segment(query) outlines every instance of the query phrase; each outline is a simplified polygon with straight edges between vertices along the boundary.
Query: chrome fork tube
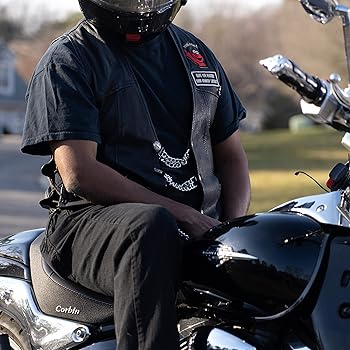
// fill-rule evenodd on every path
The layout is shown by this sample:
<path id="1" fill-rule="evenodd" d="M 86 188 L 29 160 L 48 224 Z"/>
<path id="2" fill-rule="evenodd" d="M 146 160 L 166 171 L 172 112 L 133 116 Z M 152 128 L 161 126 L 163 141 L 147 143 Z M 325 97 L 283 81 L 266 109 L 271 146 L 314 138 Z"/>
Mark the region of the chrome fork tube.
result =
<path id="1" fill-rule="evenodd" d="M 349 14 L 350 9 L 348 7 L 341 5 L 337 5 L 336 7 L 336 11 L 338 15 L 342 18 L 344 39 L 346 58 L 347 62 L 348 76 L 348 88 L 350 85 L 350 12 Z"/>

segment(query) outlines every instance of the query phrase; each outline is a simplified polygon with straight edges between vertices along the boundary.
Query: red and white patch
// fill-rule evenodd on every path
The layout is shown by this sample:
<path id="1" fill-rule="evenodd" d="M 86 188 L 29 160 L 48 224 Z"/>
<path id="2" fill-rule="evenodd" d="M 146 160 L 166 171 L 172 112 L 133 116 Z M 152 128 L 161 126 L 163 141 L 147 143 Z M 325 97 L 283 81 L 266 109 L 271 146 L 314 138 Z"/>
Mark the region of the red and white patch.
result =
<path id="1" fill-rule="evenodd" d="M 200 53 L 198 49 L 198 46 L 192 43 L 186 43 L 184 46 L 184 53 L 186 57 L 187 58 L 199 67 L 202 68 L 206 68 L 208 67 L 203 56 Z"/>

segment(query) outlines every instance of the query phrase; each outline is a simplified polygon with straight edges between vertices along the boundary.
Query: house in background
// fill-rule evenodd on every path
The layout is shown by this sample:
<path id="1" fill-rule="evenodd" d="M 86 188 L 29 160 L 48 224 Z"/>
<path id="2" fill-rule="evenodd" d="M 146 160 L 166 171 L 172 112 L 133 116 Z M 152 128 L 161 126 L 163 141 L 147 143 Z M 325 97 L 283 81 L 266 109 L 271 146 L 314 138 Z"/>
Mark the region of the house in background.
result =
<path id="1" fill-rule="evenodd" d="M 26 82 L 18 74 L 15 67 L 15 56 L 5 43 L 0 38 L 0 133 L 12 133 L 21 134 L 23 129 L 25 110 L 25 94 L 27 86 Z"/>

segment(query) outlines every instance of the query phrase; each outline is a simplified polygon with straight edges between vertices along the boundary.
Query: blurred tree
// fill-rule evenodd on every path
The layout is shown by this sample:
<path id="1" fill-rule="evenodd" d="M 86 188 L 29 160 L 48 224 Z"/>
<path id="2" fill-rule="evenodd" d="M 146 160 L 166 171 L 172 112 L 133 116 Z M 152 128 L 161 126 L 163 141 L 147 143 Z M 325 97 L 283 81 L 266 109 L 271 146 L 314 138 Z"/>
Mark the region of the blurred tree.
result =
<path id="1" fill-rule="evenodd" d="M 279 8 L 274 8 L 269 11 L 261 11 L 258 16 L 251 17 L 247 16 L 227 16 L 228 12 L 235 14 L 233 10 L 226 9 L 222 14 L 215 14 L 202 21 L 200 26 L 192 26 L 191 30 L 204 40 L 215 53 L 220 60 L 235 90 L 248 110 L 248 119 L 244 124 L 250 124 L 247 128 L 252 129 L 267 127 L 287 127 L 289 117 L 298 112 L 297 99 L 291 92 L 280 92 L 280 83 L 266 72 L 259 64 L 259 60 L 268 56 L 275 52 L 276 40 L 273 34 L 275 17 L 279 15 Z M 268 121 L 264 122 L 267 117 Z"/>
<path id="2" fill-rule="evenodd" d="M 46 30 L 48 29 L 53 32 L 62 32 L 62 33 L 76 25 L 83 17 L 82 13 L 78 12 L 77 13 L 73 13 L 67 16 L 64 20 L 55 22 L 47 23 L 46 24 Z"/>
<path id="3" fill-rule="evenodd" d="M 0 6 L 0 37 L 3 41 L 8 42 L 23 35 L 23 27 L 22 23 L 10 17 L 7 10 L 4 6 Z"/>
<path id="4" fill-rule="evenodd" d="M 228 3 L 212 15 L 201 21 L 201 26 L 190 21 L 185 22 L 189 30 L 193 31 L 207 43 L 220 59 L 234 88 L 248 109 L 249 117 L 248 122 L 266 128 L 287 127 L 289 118 L 293 115 L 300 112 L 299 105 L 299 95 L 273 77 L 259 65 L 259 60 L 280 53 L 290 58 L 309 73 L 325 78 L 333 71 L 339 72 L 346 78 L 344 49 L 341 20 L 335 19 L 325 27 L 313 21 L 305 12 L 298 1 L 292 0 L 284 0 L 279 7 L 268 5 L 257 12 L 249 14 L 237 14 L 234 3 Z"/>
<path id="5" fill-rule="evenodd" d="M 277 88 L 271 88 L 266 91 L 266 96 L 264 102 L 264 117 L 261 122 L 262 129 L 289 128 L 289 119 L 300 112 L 299 106 L 296 100 L 290 95 L 285 93 Z"/>
<path id="6" fill-rule="evenodd" d="M 347 77 L 346 70 L 346 60 L 344 52 L 344 44 L 342 27 L 342 23 L 339 17 L 335 18 L 329 23 L 325 25 L 320 24 L 310 18 L 296 0 L 284 0 L 279 12 L 280 13 L 275 22 L 275 26 L 276 30 L 275 34 L 279 41 L 278 49 L 284 54 L 297 62 L 300 67 L 312 74 L 320 77 L 324 79 L 328 78 L 329 74 L 335 71 L 341 74 L 345 78 Z"/>
<path id="7" fill-rule="evenodd" d="M 258 128 L 287 127 L 289 118 L 296 113 L 300 112 L 298 104 L 300 96 L 273 77 L 259 64 L 259 60 L 279 53 L 283 54 L 293 60 L 304 70 L 325 79 L 333 72 L 340 72 L 345 80 L 346 72 L 344 49 L 341 20 L 337 18 L 325 26 L 314 22 L 305 12 L 297 0 L 284 0 L 280 6 L 267 5 L 257 12 L 247 12 L 239 11 L 238 3 L 234 1 L 226 2 L 222 0 L 217 0 L 208 8 L 201 8 L 194 11 L 189 10 L 191 3 L 180 12 L 176 19 L 177 24 L 193 32 L 203 39 L 219 58 L 235 90 L 247 108 L 249 117 L 245 123 L 254 129 Z M 42 25 L 41 30 L 25 40 L 18 40 L 12 41 L 11 46 L 17 55 L 19 67 L 23 72 L 28 80 L 35 64 L 52 40 L 74 25 L 81 17 L 81 13 L 76 13 L 57 23 L 48 22 Z M 0 24 L 3 17 L 0 5 Z M 21 23 L 13 23 L 21 28 Z M 14 28 L 8 31 L 14 33 Z M 0 34 L 4 31 L 0 28 Z"/>
<path id="8" fill-rule="evenodd" d="M 12 41 L 10 46 L 17 57 L 17 69 L 23 78 L 28 81 L 30 78 L 35 66 L 40 58 L 47 49 L 51 42 L 67 30 L 75 25 L 82 17 L 80 13 L 73 13 L 66 18 L 65 20 L 57 22 L 43 22 L 37 30 L 28 37 L 18 40 Z"/>

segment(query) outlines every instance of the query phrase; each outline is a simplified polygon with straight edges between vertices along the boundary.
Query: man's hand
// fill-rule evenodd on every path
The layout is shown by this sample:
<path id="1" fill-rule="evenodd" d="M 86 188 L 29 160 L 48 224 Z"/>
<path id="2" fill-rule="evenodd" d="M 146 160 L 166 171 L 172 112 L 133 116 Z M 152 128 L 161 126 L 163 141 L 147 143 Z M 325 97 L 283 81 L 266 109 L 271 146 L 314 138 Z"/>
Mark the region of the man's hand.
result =
<path id="1" fill-rule="evenodd" d="M 206 215 L 202 214 L 196 210 L 190 207 L 184 206 L 186 207 L 179 207 L 180 210 L 176 211 L 176 215 L 180 228 L 192 238 L 195 239 L 201 239 L 208 230 L 220 224 L 221 222 L 217 220 Z"/>

